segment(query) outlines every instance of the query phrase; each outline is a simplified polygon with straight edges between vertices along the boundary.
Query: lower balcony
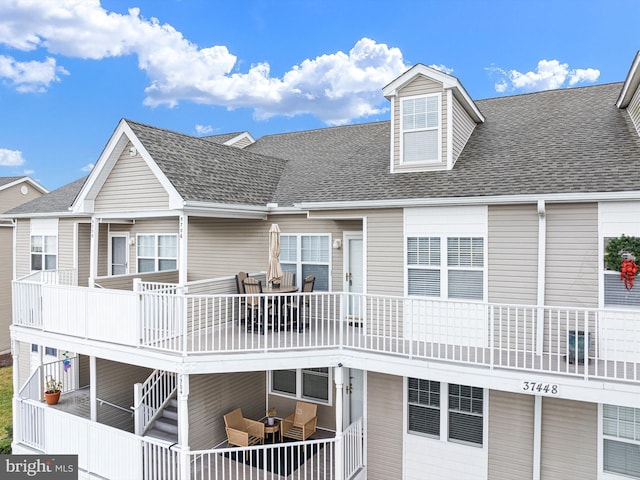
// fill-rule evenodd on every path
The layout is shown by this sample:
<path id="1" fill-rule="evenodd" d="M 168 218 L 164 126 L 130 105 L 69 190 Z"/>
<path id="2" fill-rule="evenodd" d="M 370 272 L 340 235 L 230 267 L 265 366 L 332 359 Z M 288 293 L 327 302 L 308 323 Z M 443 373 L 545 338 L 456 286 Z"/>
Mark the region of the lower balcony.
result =
<path id="1" fill-rule="evenodd" d="M 261 308 L 250 312 L 247 306 L 247 295 L 236 295 L 233 277 L 182 285 L 134 281 L 134 291 L 80 287 L 24 279 L 13 283 L 13 331 L 39 331 L 187 356 L 191 355 L 337 349 L 422 360 L 452 362 L 467 365 L 579 377 L 585 379 L 611 380 L 640 384 L 640 311 L 594 309 L 430 300 L 426 298 L 326 292 L 280 294 L 259 294 Z"/>

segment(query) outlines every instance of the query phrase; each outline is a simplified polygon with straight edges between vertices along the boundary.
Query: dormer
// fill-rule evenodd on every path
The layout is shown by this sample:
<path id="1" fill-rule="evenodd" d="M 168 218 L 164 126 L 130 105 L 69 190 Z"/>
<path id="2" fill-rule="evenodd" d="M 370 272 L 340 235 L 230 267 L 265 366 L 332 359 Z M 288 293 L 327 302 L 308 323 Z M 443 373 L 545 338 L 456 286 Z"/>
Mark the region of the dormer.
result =
<path id="1" fill-rule="evenodd" d="M 618 108 L 626 109 L 635 126 L 637 132 L 640 134 L 640 50 L 636 55 L 623 85 L 620 95 L 616 104 Z"/>
<path id="2" fill-rule="evenodd" d="M 477 124 L 484 122 L 484 117 L 456 78 L 433 68 L 418 63 L 385 87 L 382 92 L 391 103 L 391 173 L 442 170 L 451 170 Z"/>

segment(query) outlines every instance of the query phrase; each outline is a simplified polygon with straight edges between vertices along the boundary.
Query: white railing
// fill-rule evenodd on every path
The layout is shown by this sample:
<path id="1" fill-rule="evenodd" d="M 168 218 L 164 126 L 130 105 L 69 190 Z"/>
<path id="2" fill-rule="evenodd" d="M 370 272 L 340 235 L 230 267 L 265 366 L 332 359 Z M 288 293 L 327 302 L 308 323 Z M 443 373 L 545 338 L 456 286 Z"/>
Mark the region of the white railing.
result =
<path id="1" fill-rule="evenodd" d="M 143 480 L 143 443 L 150 441 L 121 430 L 115 429 L 99 423 L 90 421 L 47 406 L 42 403 L 24 399 L 16 399 L 13 404 L 19 411 L 19 428 L 14 431 L 14 442 L 29 446 L 45 453 L 68 454 L 78 454 L 78 468 L 101 478 Z"/>
<path id="2" fill-rule="evenodd" d="M 43 284 L 58 285 L 77 285 L 77 271 L 74 269 L 66 269 L 62 270 L 47 270 L 37 271 L 20 278 L 20 281 Z"/>
<path id="3" fill-rule="evenodd" d="M 363 420 L 360 418 L 349 426 L 343 433 L 343 444 L 344 456 L 343 460 L 344 464 L 344 479 L 347 480 L 351 478 L 360 470 L 364 467 L 363 447 L 364 443 L 363 430 Z"/>
<path id="4" fill-rule="evenodd" d="M 191 479 L 196 480 L 278 480 L 285 478 L 292 480 L 333 480 L 335 476 L 334 466 L 335 438 L 328 439 L 265 445 L 188 452 L 191 460 Z"/>
<path id="5" fill-rule="evenodd" d="M 325 292 L 257 295 L 259 307 L 255 312 L 250 309 L 247 294 L 188 295 L 149 291 L 135 292 L 14 282 L 14 324 L 84 338 L 150 348 L 181 354 L 346 348 L 418 359 L 441 360 L 489 367 L 545 372 L 636 382 L 640 381 L 640 310 L 609 310 L 443 301 L 436 301 L 423 298 Z M 578 346 L 584 338 L 588 354 L 572 358 L 571 347 Z M 40 288 L 42 302 L 33 288 Z"/>
<path id="6" fill-rule="evenodd" d="M 173 372 L 169 372 L 161 370 L 155 370 L 143 384 L 135 384 L 134 395 L 135 429 L 136 434 L 142 435 L 151 423 L 161 412 L 164 407 L 175 393 L 177 386 L 177 375 Z"/>

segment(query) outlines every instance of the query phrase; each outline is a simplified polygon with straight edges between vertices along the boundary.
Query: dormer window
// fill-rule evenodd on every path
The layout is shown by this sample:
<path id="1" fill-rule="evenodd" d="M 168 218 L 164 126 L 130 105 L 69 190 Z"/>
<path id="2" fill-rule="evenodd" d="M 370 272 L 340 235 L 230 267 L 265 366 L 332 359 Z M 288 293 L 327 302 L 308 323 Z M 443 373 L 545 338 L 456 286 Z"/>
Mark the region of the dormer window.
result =
<path id="1" fill-rule="evenodd" d="M 406 97 L 401 99 L 401 133 L 402 163 L 406 164 L 427 163 L 439 162 L 441 149 L 440 141 L 441 137 L 440 107 L 441 103 L 440 94 Z"/>

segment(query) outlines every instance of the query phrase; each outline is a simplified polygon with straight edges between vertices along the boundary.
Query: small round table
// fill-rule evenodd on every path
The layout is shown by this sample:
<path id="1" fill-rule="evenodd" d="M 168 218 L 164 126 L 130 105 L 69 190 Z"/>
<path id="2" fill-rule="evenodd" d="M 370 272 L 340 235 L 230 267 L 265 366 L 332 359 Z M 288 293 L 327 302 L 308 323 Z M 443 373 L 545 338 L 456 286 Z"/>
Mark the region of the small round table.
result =
<path id="1" fill-rule="evenodd" d="M 272 443 L 276 444 L 275 443 L 276 435 L 280 430 L 280 421 L 276 419 L 275 419 L 273 425 L 269 425 L 267 421 L 264 422 L 265 428 L 265 437 L 267 433 L 272 435 Z"/>

